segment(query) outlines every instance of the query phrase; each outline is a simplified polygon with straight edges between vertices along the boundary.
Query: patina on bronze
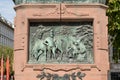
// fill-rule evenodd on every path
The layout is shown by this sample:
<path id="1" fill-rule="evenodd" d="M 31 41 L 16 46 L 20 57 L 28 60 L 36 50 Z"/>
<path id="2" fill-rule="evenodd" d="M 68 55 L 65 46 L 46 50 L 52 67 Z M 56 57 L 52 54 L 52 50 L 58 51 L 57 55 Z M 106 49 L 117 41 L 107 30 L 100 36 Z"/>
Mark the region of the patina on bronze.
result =
<path id="1" fill-rule="evenodd" d="M 77 4 L 82 3 L 100 3 L 105 4 L 106 2 L 106 0 L 12 0 L 16 3 L 15 4 L 28 3 L 43 3 L 41 4 L 46 3 L 73 3 Z"/>
<path id="2" fill-rule="evenodd" d="M 77 80 L 78 77 L 79 80 L 83 80 L 83 78 L 87 75 L 85 73 L 79 72 L 75 72 L 71 74 L 64 74 L 63 76 L 59 76 L 59 74 L 54 74 L 42 72 L 42 73 L 37 76 L 37 78 L 41 79 L 39 80 L 44 80 L 46 78 L 48 80 Z"/>
<path id="3" fill-rule="evenodd" d="M 88 22 L 87 21 L 83 22 L 57 22 L 53 22 L 35 23 L 30 23 L 29 48 L 29 63 L 61 63 L 59 64 L 66 63 L 93 63 L 93 29 L 92 22 Z"/>

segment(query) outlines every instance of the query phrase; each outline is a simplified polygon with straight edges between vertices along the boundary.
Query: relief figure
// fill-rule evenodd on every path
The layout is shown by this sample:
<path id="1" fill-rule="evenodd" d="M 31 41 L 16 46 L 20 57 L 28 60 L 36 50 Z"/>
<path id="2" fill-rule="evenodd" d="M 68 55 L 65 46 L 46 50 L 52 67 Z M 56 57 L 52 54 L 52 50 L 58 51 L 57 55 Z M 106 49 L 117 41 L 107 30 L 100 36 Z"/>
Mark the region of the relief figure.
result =
<path id="1" fill-rule="evenodd" d="M 55 58 L 57 57 L 55 56 L 56 52 L 55 54 L 56 48 L 53 38 L 49 37 L 47 37 L 44 41 L 45 46 L 46 44 L 47 50 L 47 56 L 49 53 L 50 57 L 49 55 L 50 59 Z"/>
<path id="2" fill-rule="evenodd" d="M 35 43 L 35 44 L 32 50 L 33 51 L 33 55 L 37 62 L 38 61 L 46 61 L 46 45 L 45 45 L 43 40 L 38 39 Z"/>
<path id="3" fill-rule="evenodd" d="M 79 63 L 83 62 L 89 63 L 93 62 L 93 29 L 93 25 L 92 27 L 91 23 L 86 23 L 81 25 L 80 23 L 73 25 L 72 23 L 68 24 L 69 23 L 64 23 L 64 25 L 63 25 L 56 23 L 50 23 L 48 24 L 44 23 L 41 25 L 39 25 L 31 28 L 31 33 L 32 31 L 30 38 L 30 55 L 33 55 L 29 57 L 31 60 L 35 60 L 35 62 L 39 63 L 43 62 L 44 63 Z M 54 24 L 56 25 L 53 25 Z"/>

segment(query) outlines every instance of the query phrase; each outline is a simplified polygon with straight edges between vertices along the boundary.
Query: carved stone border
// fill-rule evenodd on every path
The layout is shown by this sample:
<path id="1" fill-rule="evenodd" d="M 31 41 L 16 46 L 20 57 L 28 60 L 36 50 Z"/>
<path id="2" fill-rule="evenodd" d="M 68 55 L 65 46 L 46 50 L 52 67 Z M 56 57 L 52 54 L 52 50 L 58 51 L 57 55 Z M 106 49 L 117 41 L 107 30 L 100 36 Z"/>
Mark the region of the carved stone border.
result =
<path id="1" fill-rule="evenodd" d="M 37 65 L 33 64 L 25 64 L 27 65 L 23 65 L 22 69 L 20 70 L 23 71 L 27 68 L 31 68 L 35 71 L 39 71 L 50 70 L 54 72 L 63 71 L 68 72 L 74 70 L 87 71 L 92 71 L 90 70 L 94 68 L 98 71 L 102 71 L 101 70 L 97 65 L 90 64 L 92 65 L 86 64 L 79 65 L 77 64 L 72 65 L 74 64 L 64 64 L 64 67 L 63 64 L 56 64 L 58 65 L 52 64 L 40 64 L 42 65 L 36 64 Z M 59 67 L 58 68 L 58 66 L 59 66 Z M 53 67 L 54 67 L 54 68 L 53 69 Z"/>

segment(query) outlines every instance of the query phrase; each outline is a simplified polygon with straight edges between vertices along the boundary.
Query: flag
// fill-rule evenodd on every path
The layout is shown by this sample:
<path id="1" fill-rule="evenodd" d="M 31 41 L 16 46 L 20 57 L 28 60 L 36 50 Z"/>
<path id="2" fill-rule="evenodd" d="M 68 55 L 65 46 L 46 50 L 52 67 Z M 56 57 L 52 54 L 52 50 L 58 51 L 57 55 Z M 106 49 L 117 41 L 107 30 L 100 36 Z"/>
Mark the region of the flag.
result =
<path id="1" fill-rule="evenodd" d="M 3 80 L 3 74 L 4 70 L 3 61 L 3 56 L 2 54 L 1 63 L 1 80 Z"/>
<path id="2" fill-rule="evenodd" d="M 10 65 L 9 61 L 9 57 L 8 55 L 6 62 L 6 80 L 9 80 L 10 70 Z"/>

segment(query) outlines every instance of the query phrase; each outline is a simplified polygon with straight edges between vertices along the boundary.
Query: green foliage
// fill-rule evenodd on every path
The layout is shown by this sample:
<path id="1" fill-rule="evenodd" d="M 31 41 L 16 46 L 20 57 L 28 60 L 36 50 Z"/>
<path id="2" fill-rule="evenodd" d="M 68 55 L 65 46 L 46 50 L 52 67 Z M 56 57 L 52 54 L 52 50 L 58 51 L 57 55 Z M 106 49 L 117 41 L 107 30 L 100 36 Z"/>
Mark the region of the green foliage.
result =
<path id="1" fill-rule="evenodd" d="M 107 3 L 107 4 L 109 7 L 107 11 L 108 21 L 108 27 L 109 33 L 112 37 L 116 36 L 113 42 L 114 52 L 113 59 L 116 61 L 114 62 L 118 62 L 115 60 L 118 60 L 118 57 L 120 60 L 120 34 L 119 36 L 120 32 L 120 0 L 108 0 Z"/>
<path id="2" fill-rule="evenodd" d="M 107 11 L 107 14 L 109 18 L 108 17 L 109 22 L 108 27 L 109 25 L 109 31 L 120 30 L 120 0 L 109 0 L 107 4 L 108 4 L 109 7 Z"/>
<path id="3" fill-rule="evenodd" d="M 7 57 L 8 56 L 9 56 L 10 64 L 10 74 L 14 73 L 13 72 L 13 49 L 5 46 L 1 46 L 0 44 L 0 58 L 1 60 L 3 54 L 4 62 L 4 74 L 5 72 L 6 68 L 5 70 L 6 66 L 6 62 L 5 64 Z"/>

